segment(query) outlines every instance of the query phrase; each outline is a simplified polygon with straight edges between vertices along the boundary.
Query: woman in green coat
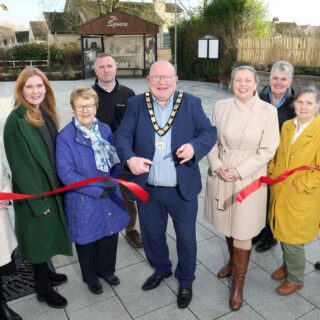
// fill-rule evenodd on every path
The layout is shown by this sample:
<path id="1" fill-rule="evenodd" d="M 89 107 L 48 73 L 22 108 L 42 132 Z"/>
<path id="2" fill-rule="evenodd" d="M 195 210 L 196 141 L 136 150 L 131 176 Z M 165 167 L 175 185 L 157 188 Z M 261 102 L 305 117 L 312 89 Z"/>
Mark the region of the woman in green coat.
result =
<path id="1" fill-rule="evenodd" d="M 15 85 L 15 107 L 7 119 L 4 130 L 4 142 L 8 160 L 12 174 L 13 191 L 17 193 L 37 194 L 57 188 L 59 184 L 55 170 L 55 138 L 57 134 L 58 122 L 54 94 L 46 76 L 37 68 L 27 67 L 20 74 Z M 47 197 L 44 197 L 26 200 L 14 201 L 15 217 L 15 228 L 19 247 L 25 259 L 31 263 L 34 271 L 35 287 L 38 300 L 46 302 L 50 307 L 63 308 L 67 305 L 67 300 L 56 292 L 52 286 L 67 282 L 67 277 L 62 274 L 57 274 L 50 271 L 47 262 L 53 256 L 59 254 L 72 255 L 71 242 L 67 230 L 61 198 L 60 194 Z"/>

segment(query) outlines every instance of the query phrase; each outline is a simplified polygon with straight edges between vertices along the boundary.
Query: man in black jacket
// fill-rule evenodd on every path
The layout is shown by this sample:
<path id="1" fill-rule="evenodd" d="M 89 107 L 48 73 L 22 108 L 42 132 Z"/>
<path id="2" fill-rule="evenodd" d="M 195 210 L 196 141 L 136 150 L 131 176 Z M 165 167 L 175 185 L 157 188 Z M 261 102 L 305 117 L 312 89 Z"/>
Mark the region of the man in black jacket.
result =
<path id="1" fill-rule="evenodd" d="M 93 86 L 92 86 L 99 96 L 99 105 L 96 116 L 99 120 L 109 125 L 114 134 L 120 124 L 125 111 L 127 99 L 135 95 L 133 90 L 120 84 L 116 77 L 116 62 L 110 54 L 102 53 L 97 56 L 94 66 L 94 70 L 97 77 Z M 122 186 L 121 190 L 129 216 L 131 221 L 126 229 L 126 239 L 134 248 L 142 248 L 142 243 L 140 235 L 135 228 L 137 213 L 136 203 L 129 199 L 126 189 Z"/>
<path id="2" fill-rule="evenodd" d="M 291 87 L 294 73 L 294 68 L 288 61 L 277 61 L 272 67 L 270 74 L 270 81 L 268 86 L 264 87 L 259 95 L 261 100 L 268 102 L 274 106 L 278 110 L 279 129 L 281 129 L 282 124 L 286 121 L 293 118 L 295 114 L 293 106 L 294 91 Z M 264 252 L 268 250 L 278 243 L 274 238 L 269 225 L 268 214 L 265 228 L 260 235 L 254 238 L 253 242 L 259 241 L 255 249 L 258 252 Z M 269 192 L 268 194 L 268 203 L 269 201 Z"/>

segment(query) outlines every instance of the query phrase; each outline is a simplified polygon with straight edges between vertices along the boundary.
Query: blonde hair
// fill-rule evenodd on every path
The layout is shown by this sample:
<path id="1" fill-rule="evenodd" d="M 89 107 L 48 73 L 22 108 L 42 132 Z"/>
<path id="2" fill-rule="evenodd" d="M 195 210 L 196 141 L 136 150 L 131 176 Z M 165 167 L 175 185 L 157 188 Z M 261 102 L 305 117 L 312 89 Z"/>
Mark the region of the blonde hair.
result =
<path id="1" fill-rule="evenodd" d="M 251 66 L 245 65 L 241 65 L 243 66 L 236 67 L 232 69 L 230 80 L 229 87 L 230 91 L 232 89 L 233 83 L 237 72 L 243 70 L 249 71 L 253 74 L 255 82 L 256 83 L 258 84 L 258 78 L 257 71 Z"/>
<path id="2" fill-rule="evenodd" d="M 99 99 L 97 94 L 95 90 L 92 88 L 88 86 L 79 86 L 75 88 L 74 88 L 70 96 L 70 103 L 73 109 L 74 107 L 75 100 L 76 100 L 80 97 L 84 99 L 94 99 L 94 101 L 97 109 L 98 105 L 99 107 L 98 103 Z"/>
<path id="3" fill-rule="evenodd" d="M 25 117 L 27 122 L 31 124 L 32 126 L 39 127 L 44 125 L 44 120 L 40 109 L 34 105 L 30 104 L 23 95 L 23 89 L 28 79 L 33 76 L 37 76 L 41 78 L 46 90 L 45 96 L 43 102 L 41 103 L 41 107 L 48 115 L 58 128 L 59 124 L 58 118 L 56 110 L 56 104 L 54 95 L 53 90 L 47 78 L 43 72 L 37 68 L 31 67 L 27 67 L 22 70 L 16 82 L 14 93 L 14 103 L 15 109 L 21 105 L 26 106 L 27 110 Z"/>

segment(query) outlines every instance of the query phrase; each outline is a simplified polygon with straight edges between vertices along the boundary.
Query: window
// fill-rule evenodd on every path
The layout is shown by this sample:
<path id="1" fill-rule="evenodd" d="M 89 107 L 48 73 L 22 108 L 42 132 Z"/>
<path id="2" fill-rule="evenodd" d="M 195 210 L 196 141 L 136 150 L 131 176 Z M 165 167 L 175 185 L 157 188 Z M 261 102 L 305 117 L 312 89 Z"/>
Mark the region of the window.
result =
<path id="1" fill-rule="evenodd" d="M 170 33 L 168 32 L 164 33 L 163 34 L 163 49 L 169 49 L 171 48 L 171 44 Z"/>

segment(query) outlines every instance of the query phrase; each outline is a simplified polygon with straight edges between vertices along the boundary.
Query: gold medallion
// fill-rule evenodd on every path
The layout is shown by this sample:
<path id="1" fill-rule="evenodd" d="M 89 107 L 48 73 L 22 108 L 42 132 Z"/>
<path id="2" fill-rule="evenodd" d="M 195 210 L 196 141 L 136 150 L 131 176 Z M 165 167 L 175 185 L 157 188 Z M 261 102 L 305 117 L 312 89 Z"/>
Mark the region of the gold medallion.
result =
<path id="1" fill-rule="evenodd" d="M 166 124 L 161 128 L 158 124 L 156 120 L 152 105 L 151 103 L 150 92 L 146 92 L 145 95 L 146 102 L 150 119 L 152 123 L 152 125 L 156 133 L 160 136 L 162 136 L 166 134 L 170 129 L 176 116 L 178 110 L 181 104 L 183 96 L 184 91 L 179 91 L 179 93 L 175 103 L 173 107 L 173 109 Z M 156 147 L 157 150 L 161 150 L 159 149 Z"/>
<path id="2" fill-rule="evenodd" d="M 156 150 L 163 150 L 165 148 L 165 144 L 164 141 L 160 141 L 162 140 L 156 142 Z"/>

